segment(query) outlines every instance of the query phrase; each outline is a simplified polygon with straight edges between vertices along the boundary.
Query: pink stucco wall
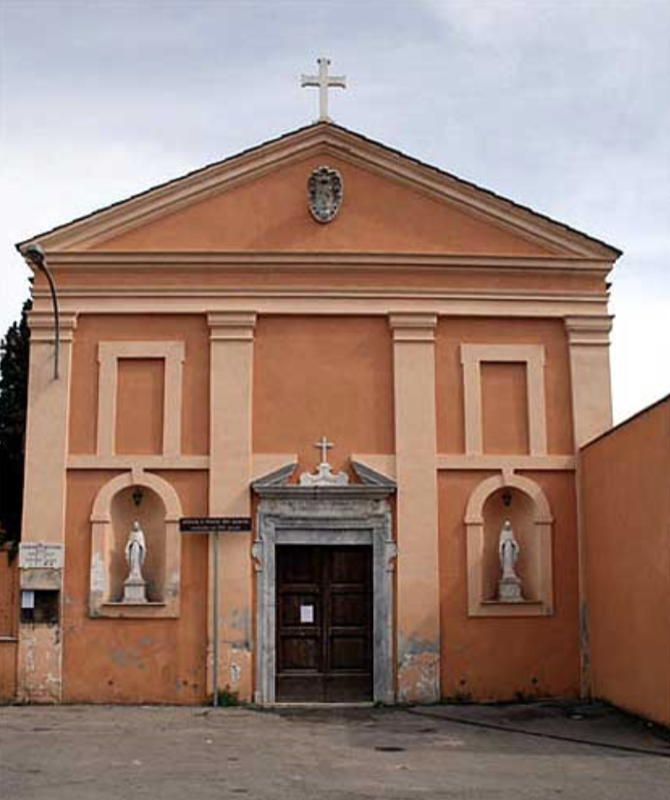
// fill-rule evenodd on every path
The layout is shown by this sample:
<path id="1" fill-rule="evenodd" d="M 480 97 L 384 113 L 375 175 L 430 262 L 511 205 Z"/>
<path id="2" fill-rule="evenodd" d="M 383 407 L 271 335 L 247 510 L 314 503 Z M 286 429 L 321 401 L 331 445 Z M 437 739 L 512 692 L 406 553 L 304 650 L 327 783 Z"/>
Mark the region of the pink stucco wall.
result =
<path id="1" fill-rule="evenodd" d="M 582 494 L 586 541 L 587 600 L 589 611 L 591 676 L 593 695 L 663 724 L 670 725 L 670 396 L 583 448 L 581 455 Z"/>

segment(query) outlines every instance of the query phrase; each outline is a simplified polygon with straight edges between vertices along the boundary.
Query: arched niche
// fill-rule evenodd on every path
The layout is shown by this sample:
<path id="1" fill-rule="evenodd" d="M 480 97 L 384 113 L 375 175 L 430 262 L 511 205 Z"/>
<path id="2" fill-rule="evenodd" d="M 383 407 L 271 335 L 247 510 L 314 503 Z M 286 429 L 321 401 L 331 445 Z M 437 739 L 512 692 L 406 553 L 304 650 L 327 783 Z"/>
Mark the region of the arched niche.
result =
<path id="1" fill-rule="evenodd" d="M 489 477 L 476 487 L 468 502 L 465 518 L 467 542 L 468 616 L 547 616 L 553 614 L 552 531 L 553 519 L 547 498 L 540 486 L 531 479 L 513 474 Z M 498 600 L 497 588 L 500 575 L 498 548 L 500 529 L 506 519 L 510 521 L 521 550 L 516 570 L 522 582 L 524 602 L 506 602 Z"/>
<path id="2" fill-rule="evenodd" d="M 91 616 L 122 617 L 177 617 L 179 613 L 180 555 L 179 520 L 182 514 L 180 501 L 174 488 L 165 480 L 155 475 L 137 470 L 113 478 L 101 488 L 94 502 L 90 519 L 92 530 L 89 607 Z M 123 585 L 128 570 L 125 560 L 124 550 L 130 528 L 135 520 L 139 521 L 146 537 L 147 553 L 142 572 L 147 584 L 147 602 L 134 604 L 123 603 Z"/>

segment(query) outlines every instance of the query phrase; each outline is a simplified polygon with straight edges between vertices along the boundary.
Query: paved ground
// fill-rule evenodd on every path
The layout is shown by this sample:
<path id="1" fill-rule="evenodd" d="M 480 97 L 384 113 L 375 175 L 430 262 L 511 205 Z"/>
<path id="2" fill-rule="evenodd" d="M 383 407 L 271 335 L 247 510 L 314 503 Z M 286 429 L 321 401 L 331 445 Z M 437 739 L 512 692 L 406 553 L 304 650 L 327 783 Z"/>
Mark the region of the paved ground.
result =
<path id="1" fill-rule="evenodd" d="M 262 800 L 368 800 L 374 798 L 488 800 L 548 800 L 553 797 L 574 800 L 668 800 L 670 796 L 670 745 L 642 724 L 600 707 L 570 709 L 554 704 L 492 708 L 442 706 L 417 709 L 288 709 L 270 712 L 247 710 L 162 707 L 12 707 L 0 709 L 0 799 L 5 800 L 203 800 L 247 797 Z"/>

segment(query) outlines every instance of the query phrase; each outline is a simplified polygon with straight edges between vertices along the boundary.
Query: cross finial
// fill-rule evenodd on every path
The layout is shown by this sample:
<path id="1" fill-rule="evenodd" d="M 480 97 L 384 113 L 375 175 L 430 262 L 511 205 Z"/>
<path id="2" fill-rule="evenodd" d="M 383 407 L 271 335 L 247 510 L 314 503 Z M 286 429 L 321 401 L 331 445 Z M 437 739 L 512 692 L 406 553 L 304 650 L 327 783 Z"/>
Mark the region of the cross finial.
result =
<path id="1" fill-rule="evenodd" d="M 301 87 L 319 87 L 319 121 L 331 121 L 328 115 L 328 94 L 329 88 L 339 87 L 340 88 L 346 88 L 346 76 L 329 76 L 328 72 L 328 68 L 331 62 L 328 58 L 322 57 L 317 59 L 319 70 L 317 75 L 302 75 L 301 83 Z"/>
<path id="2" fill-rule="evenodd" d="M 329 442 L 325 436 L 322 436 L 321 440 L 313 445 L 315 447 L 321 450 L 321 464 L 327 464 L 327 451 L 335 446 L 333 443 Z"/>

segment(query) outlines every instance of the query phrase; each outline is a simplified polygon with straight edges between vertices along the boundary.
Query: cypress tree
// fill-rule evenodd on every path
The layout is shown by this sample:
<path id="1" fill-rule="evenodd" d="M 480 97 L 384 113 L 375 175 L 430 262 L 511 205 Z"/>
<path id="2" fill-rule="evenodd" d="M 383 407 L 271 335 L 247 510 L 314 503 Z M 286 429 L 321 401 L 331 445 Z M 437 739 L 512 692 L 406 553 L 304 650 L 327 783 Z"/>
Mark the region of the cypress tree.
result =
<path id="1" fill-rule="evenodd" d="M 0 345 L 0 545 L 8 541 L 17 545 L 21 537 L 26 419 L 29 349 L 29 331 L 26 316 L 32 304 L 29 299 L 23 306 L 20 320 L 10 326 Z"/>

